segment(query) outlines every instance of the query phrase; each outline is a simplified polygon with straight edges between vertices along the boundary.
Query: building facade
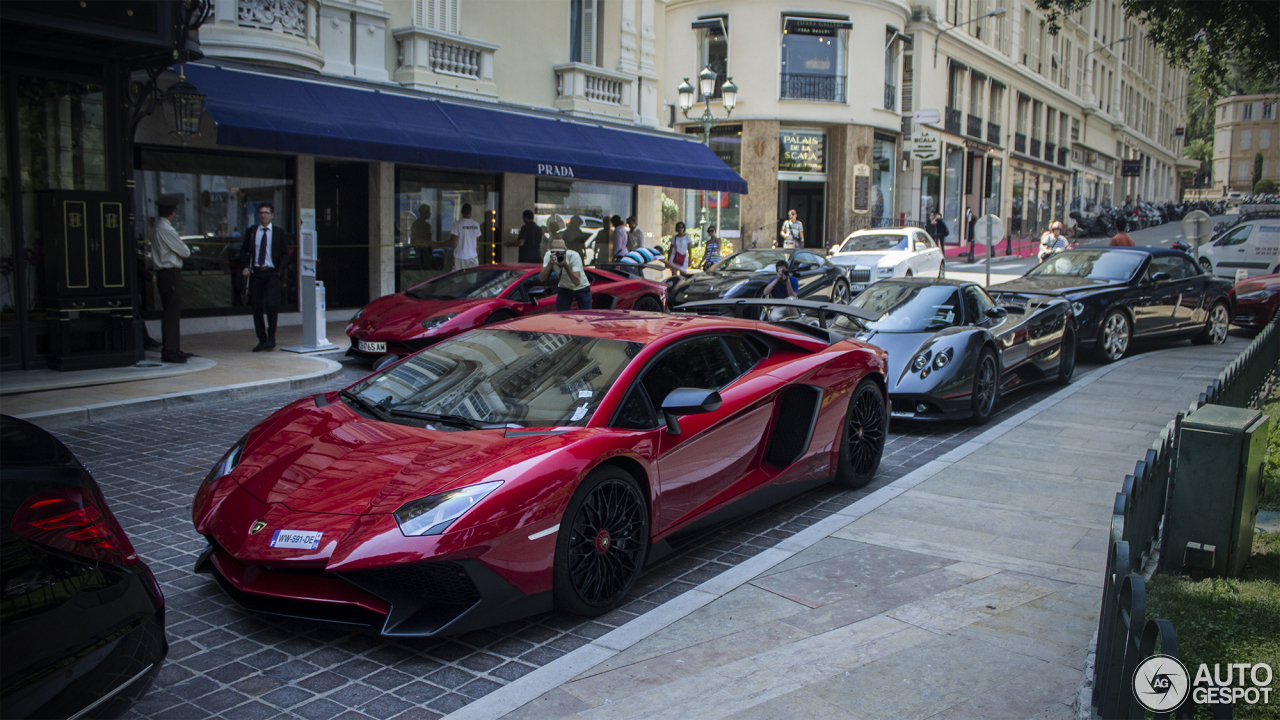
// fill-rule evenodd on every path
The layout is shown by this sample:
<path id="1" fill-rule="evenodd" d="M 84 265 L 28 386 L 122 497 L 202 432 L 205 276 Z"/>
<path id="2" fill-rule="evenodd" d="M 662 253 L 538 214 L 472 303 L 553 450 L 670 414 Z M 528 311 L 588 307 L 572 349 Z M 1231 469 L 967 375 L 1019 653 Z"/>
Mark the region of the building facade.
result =
<path id="1" fill-rule="evenodd" d="M 1280 180 L 1280 96 L 1272 95 L 1235 95 L 1220 99 L 1216 104 L 1213 167 L 1214 188 L 1221 196 L 1229 192 L 1251 193 L 1254 185 L 1253 176 L 1258 154 L 1262 156 L 1261 178 Z"/>

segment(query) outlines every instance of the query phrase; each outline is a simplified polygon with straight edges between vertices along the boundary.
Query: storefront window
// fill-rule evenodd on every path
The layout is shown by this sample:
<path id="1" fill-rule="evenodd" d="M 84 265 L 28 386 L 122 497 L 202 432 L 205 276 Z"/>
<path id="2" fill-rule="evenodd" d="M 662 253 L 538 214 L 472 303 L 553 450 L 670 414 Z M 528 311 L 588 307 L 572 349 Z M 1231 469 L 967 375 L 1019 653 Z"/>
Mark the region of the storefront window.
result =
<path id="1" fill-rule="evenodd" d="M 960 204 L 964 157 L 963 149 L 948 145 L 946 150 L 945 185 L 944 192 L 945 196 L 943 217 L 949 228 L 960 228 Z M 952 229 L 953 236 L 957 238 L 961 237 L 961 231 Z"/>
<path id="2" fill-rule="evenodd" d="M 921 193 L 921 203 L 918 221 L 922 225 L 928 221 L 928 213 L 939 211 L 941 199 L 941 163 L 940 158 L 922 162 L 921 177 L 922 188 Z"/>
<path id="3" fill-rule="evenodd" d="M 449 173 L 398 167 L 396 197 L 396 291 L 404 290 L 449 270 L 452 266 L 452 250 L 445 248 L 431 248 L 429 243 L 448 242 L 454 223 L 462 218 L 462 205 L 471 204 L 471 218 L 480 225 L 482 234 L 477 242 L 477 257 L 480 264 L 501 261 L 501 252 L 494 246 L 499 199 L 494 176 Z"/>
<path id="4" fill-rule="evenodd" d="M 667 189 L 668 195 L 683 198 L 682 210 L 677 219 L 685 223 L 695 241 L 701 239 L 698 230 L 702 209 L 706 209 L 708 223 L 716 226 L 720 237 L 737 238 L 741 236 L 740 208 L 741 196 L 735 193 L 710 191 Z M 733 171 L 741 174 L 741 159 L 742 125 L 726 125 L 713 128 L 710 139 L 710 149 Z M 685 133 L 700 135 L 701 128 L 687 127 Z M 673 228 L 665 228 L 662 234 L 667 237 Z M 653 237 L 658 238 L 660 233 L 655 232 Z"/>
<path id="5" fill-rule="evenodd" d="M 845 102 L 845 59 L 848 55 L 847 48 L 848 23 L 825 20 L 788 18 L 785 24 L 782 40 L 780 81 L 782 98 L 820 101 Z"/>
<path id="6" fill-rule="evenodd" d="M 1014 170 L 1012 180 L 1011 206 L 1010 225 L 1010 234 L 1015 236 L 1021 234 L 1024 228 L 1025 174 L 1022 170 Z"/>
<path id="7" fill-rule="evenodd" d="M 616 214 L 624 219 L 634 213 L 634 186 L 616 184 L 585 182 L 572 182 L 538 179 L 534 211 L 536 222 L 543 227 L 547 243 L 554 237 L 562 238 L 568 247 L 581 253 L 586 263 L 609 261 L 609 218 Z M 642 228 L 646 233 L 656 231 L 656 228 Z"/>
<path id="8" fill-rule="evenodd" d="M 245 231 L 257 223 L 258 203 L 272 202 L 276 211 L 273 224 L 288 233 L 295 244 L 292 163 L 284 158 L 258 157 L 145 150 L 140 153 L 141 167 L 136 170 L 135 210 L 140 252 L 149 256 L 156 218 L 156 200 L 162 195 L 179 195 L 182 199 L 176 209 L 173 226 L 192 251 L 182 268 L 182 300 L 184 315 L 224 315 L 236 307 L 247 313 L 247 281 L 242 275 L 241 248 Z M 280 269 L 283 309 L 296 310 L 297 280 L 295 247 L 289 248 L 285 267 Z M 144 310 L 156 312 L 160 309 L 158 290 L 152 280 L 145 281 L 142 294 Z"/>
<path id="9" fill-rule="evenodd" d="M 1002 215 L 1000 206 L 1001 198 L 1002 162 L 1000 158 L 990 157 L 987 166 L 985 214 Z"/>
<path id="10" fill-rule="evenodd" d="M 874 227 L 892 225 L 896 216 L 894 198 L 894 158 L 896 147 L 896 140 L 890 137 L 878 136 L 874 138 L 872 170 L 872 193 L 870 213 Z"/>
<path id="11" fill-rule="evenodd" d="M 1051 221 L 1052 202 L 1053 194 L 1052 190 L 1053 186 L 1052 178 L 1046 177 L 1041 180 L 1040 211 L 1041 211 L 1040 222 L 1040 229 L 1047 229 Z"/>

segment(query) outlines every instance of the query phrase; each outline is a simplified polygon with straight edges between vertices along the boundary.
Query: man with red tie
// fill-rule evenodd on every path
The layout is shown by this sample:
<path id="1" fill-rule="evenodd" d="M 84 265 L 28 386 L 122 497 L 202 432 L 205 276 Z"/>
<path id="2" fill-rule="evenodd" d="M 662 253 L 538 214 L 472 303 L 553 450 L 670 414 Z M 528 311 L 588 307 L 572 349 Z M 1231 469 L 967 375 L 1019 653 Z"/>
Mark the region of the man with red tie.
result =
<path id="1" fill-rule="evenodd" d="M 280 274 L 286 255 L 287 237 L 282 230 L 272 225 L 274 206 L 269 201 L 258 204 L 259 224 L 246 229 L 241 252 L 242 261 L 245 265 L 242 274 L 249 278 L 249 298 L 253 310 L 255 331 L 259 341 L 252 352 L 269 351 L 274 349 L 280 296 Z"/>

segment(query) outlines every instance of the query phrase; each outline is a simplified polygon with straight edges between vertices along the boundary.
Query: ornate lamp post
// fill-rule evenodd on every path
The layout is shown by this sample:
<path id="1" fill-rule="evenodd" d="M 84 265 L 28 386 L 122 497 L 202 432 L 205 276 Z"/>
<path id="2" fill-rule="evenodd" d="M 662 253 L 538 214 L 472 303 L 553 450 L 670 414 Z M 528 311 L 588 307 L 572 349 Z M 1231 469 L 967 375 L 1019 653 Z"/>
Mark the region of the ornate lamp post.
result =
<path id="1" fill-rule="evenodd" d="M 722 104 L 726 111 L 726 118 L 718 118 L 713 115 L 710 108 L 710 100 L 715 88 L 716 73 L 708 65 L 698 75 L 700 93 L 704 100 L 704 111 L 700 117 L 694 119 L 701 124 L 704 145 L 709 146 L 711 130 L 730 115 L 736 104 L 737 87 L 729 76 L 720 88 Z M 684 116 L 689 119 L 689 112 L 694 104 L 694 88 L 686 77 L 677 89 L 679 96 L 679 106 Z M 706 195 L 704 191 L 699 223 L 702 238 L 705 245 L 708 222 L 706 208 Z"/>
<path id="2" fill-rule="evenodd" d="M 170 134 L 178 137 L 185 143 L 191 136 L 199 134 L 204 105 L 205 95 L 199 92 L 196 87 L 187 82 L 180 66 L 179 81 L 160 95 L 160 102 L 168 106 L 170 122 Z"/>

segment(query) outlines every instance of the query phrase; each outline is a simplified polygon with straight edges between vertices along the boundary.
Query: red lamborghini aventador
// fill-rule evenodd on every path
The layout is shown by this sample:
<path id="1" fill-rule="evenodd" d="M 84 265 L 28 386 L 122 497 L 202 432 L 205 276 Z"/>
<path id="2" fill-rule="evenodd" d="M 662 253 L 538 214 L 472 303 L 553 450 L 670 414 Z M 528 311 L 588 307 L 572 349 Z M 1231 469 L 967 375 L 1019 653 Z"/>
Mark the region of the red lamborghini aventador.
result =
<path id="1" fill-rule="evenodd" d="M 401 357 L 473 328 L 522 316 L 555 311 L 556 283 L 542 284 L 538 278 L 539 266 L 530 264 L 490 264 L 451 273 L 427 281 L 405 291 L 375 299 L 358 312 L 345 329 L 352 342 L 349 354 L 376 361 L 389 355 Z M 595 308 L 662 312 L 665 306 L 666 284 L 601 269 L 587 268 Z"/>
<path id="2" fill-rule="evenodd" d="M 195 528 L 210 541 L 196 571 L 211 573 L 233 599 L 253 611 L 368 626 L 387 636 L 433 636 L 460 632 L 555 608 L 592 617 L 621 604 L 646 562 L 664 553 L 672 536 L 755 509 L 830 480 L 860 488 L 877 472 L 886 438 L 885 352 L 814 327 L 775 325 L 731 318 L 586 311 L 523 318 L 442 341 L 343 390 L 297 401 L 271 415 L 231 448 L 205 478 L 192 505 Z"/>

